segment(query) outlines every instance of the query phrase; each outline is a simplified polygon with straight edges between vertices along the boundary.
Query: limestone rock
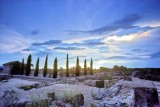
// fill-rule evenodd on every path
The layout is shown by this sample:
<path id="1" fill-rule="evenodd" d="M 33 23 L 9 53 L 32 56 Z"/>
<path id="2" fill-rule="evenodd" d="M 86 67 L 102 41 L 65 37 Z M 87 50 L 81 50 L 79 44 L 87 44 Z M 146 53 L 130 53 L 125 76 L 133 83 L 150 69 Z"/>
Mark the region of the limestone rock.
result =
<path id="1" fill-rule="evenodd" d="M 65 103 L 62 101 L 57 101 L 56 103 L 56 107 L 66 107 Z"/>
<path id="2" fill-rule="evenodd" d="M 27 102 L 25 107 L 32 107 L 32 102 L 28 102 L 28 104 Z"/>
<path id="3" fill-rule="evenodd" d="M 78 94 L 72 97 L 71 99 L 71 103 L 72 107 L 78 107 L 83 105 L 84 103 L 84 98 L 83 94 L 79 93 L 81 94 Z"/>
<path id="4" fill-rule="evenodd" d="M 91 102 L 90 103 L 90 107 L 101 107 L 99 103 L 100 102 L 95 100 Z"/>
<path id="5" fill-rule="evenodd" d="M 100 80 L 97 80 L 96 83 L 96 87 L 100 88 L 104 88 L 104 81 Z"/>
<path id="6" fill-rule="evenodd" d="M 49 104 L 48 99 L 42 99 L 41 102 L 41 106 L 39 107 L 49 107 Z"/>
<path id="7" fill-rule="evenodd" d="M 96 84 L 94 80 L 87 80 L 83 82 L 85 83 L 83 84 L 90 86 L 96 86 Z"/>
<path id="8" fill-rule="evenodd" d="M 55 101 L 55 92 L 51 92 L 53 93 L 47 93 L 48 98 L 51 98 L 53 102 L 54 99 Z"/>

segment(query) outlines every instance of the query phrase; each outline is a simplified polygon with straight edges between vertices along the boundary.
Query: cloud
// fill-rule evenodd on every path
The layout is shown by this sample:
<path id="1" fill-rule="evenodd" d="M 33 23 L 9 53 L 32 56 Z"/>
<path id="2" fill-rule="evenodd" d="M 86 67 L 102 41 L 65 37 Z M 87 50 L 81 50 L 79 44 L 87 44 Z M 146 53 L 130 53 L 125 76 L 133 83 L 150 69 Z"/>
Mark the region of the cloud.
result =
<path id="1" fill-rule="evenodd" d="M 33 54 L 40 57 L 43 57 L 47 55 L 48 54 L 49 55 L 53 54 L 49 51 L 44 51 L 40 50 L 35 53 Z"/>
<path id="2" fill-rule="evenodd" d="M 32 49 L 26 48 L 26 49 L 21 50 L 23 51 L 32 51 Z"/>
<path id="3" fill-rule="evenodd" d="M 160 51 L 156 52 L 151 54 L 151 58 L 160 58 Z"/>
<path id="4" fill-rule="evenodd" d="M 84 44 L 93 46 L 94 44 L 94 46 L 97 45 L 104 45 L 106 43 L 100 42 L 89 42 Z"/>
<path id="5" fill-rule="evenodd" d="M 31 33 L 31 35 L 36 35 L 40 33 L 40 30 L 38 29 L 34 30 L 32 30 Z"/>
<path id="6" fill-rule="evenodd" d="M 30 45 L 32 41 L 31 39 L 26 37 L 18 32 L 7 27 L 1 26 L 0 27 L 0 36 L 1 34 L 0 38 L 1 42 L 0 43 L 0 51 L 3 52 L 11 53 L 21 51 L 21 50 L 26 48 Z"/>
<path id="7" fill-rule="evenodd" d="M 134 49 L 131 51 L 136 52 L 148 52 L 150 50 L 138 49 Z"/>
<path id="8" fill-rule="evenodd" d="M 75 35 L 77 33 L 81 33 L 94 34 L 98 34 L 109 33 L 115 31 L 119 29 L 128 29 L 136 27 L 137 26 L 133 26 L 134 23 L 142 18 L 143 17 L 138 16 L 140 15 L 134 14 L 130 14 L 121 19 L 114 22 L 109 25 L 104 26 L 100 28 L 95 29 L 86 31 L 81 31 L 69 30 L 65 30 L 68 32 Z"/>
<path id="9" fill-rule="evenodd" d="M 63 42 L 60 40 L 50 40 L 48 41 L 47 41 L 39 43 L 38 42 L 32 43 L 32 46 L 36 46 L 49 45 L 59 44 Z"/>
<path id="10" fill-rule="evenodd" d="M 146 27 L 144 26 L 156 27 L 160 27 L 160 21 L 145 21 L 147 22 L 141 22 L 136 24 L 137 26 Z"/>
<path id="11" fill-rule="evenodd" d="M 86 48 L 73 47 L 55 47 L 54 50 L 82 50 Z"/>
<path id="12" fill-rule="evenodd" d="M 149 34 L 150 33 L 146 31 L 146 32 L 139 33 L 135 33 L 127 35 L 120 36 L 114 35 L 105 37 L 103 41 L 106 43 L 111 42 L 129 42 L 137 39 L 143 37 L 147 37 Z"/>
<path id="13" fill-rule="evenodd" d="M 76 43 L 82 43 L 84 41 L 88 40 L 92 40 L 101 38 L 103 38 L 98 35 L 93 35 L 89 37 L 88 36 L 86 37 L 87 36 L 83 37 L 78 37 L 65 40 L 62 41 L 65 43 L 69 43 L 67 44 Z"/>

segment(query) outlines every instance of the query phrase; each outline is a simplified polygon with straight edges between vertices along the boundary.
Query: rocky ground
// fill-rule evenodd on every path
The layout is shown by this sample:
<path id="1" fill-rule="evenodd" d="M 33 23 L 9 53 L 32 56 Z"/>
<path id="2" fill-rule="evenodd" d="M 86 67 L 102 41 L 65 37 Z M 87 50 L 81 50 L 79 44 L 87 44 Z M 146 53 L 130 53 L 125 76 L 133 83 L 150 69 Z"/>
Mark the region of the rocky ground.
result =
<path id="1" fill-rule="evenodd" d="M 21 106 L 19 107 L 32 107 L 33 104 L 38 104 L 36 103 L 41 102 L 43 105 L 46 101 L 47 102 L 47 106 L 54 107 L 57 105 L 59 107 L 93 107 L 133 107 L 135 106 L 140 107 L 141 105 L 139 102 L 143 99 L 143 104 L 145 107 L 148 103 L 148 99 L 149 101 L 151 97 L 153 100 L 158 92 L 157 99 L 158 100 L 155 99 L 153 105 L 151 102 L 150 104 L 156 107 L 159 107 L 158 101 L 160 98 L 160 82 L 151 81 L 147 80 L 144 80 L 132 77 L 132 81 L 118 80 L 113 81 L 109 80 L 105 80 L 104 83 L 105 88 L 97 88 L 96 85 L 99 80 L 95 80 L 91 79 L 97 77 L 81 77 L 77 78 L 73 77 L 70 78 L 56 79 L 39 77 L 35 78 L 36 77 L 16 76 L 12 76 L 15 77 L 8 80 L 4 80 L 0 82 L 0 107 L 3 107 L 3 103 L 8 103 L 20 102 Z M 24 101 L 25 105 L 26 106 L 22 106 Z M 140 93 L 145 93 L 147 94 L 138 94 Z M 10 99 L 11 97 L 10 101 L 4 99 Z M 153 91 L 153 94 L 148 94 L 148 93 L 152 93 Z M 46 105 L 41 106 L 46 107 Z M 137 97 L 137 95 L 141 95 Z"/>

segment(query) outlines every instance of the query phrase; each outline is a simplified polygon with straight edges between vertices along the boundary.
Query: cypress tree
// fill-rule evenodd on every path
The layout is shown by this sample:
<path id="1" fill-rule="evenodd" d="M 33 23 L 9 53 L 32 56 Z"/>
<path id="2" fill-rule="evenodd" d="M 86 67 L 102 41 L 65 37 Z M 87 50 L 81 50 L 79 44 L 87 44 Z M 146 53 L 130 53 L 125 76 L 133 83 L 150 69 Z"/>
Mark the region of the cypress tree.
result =
<path id="1" fill-rule="evenodd" d="M 39 70 L 39 58 L 38 58 L 36 63 L 36 67 L 34 72 L 34 76 L 38 76 Z"/>
<path id="2" fill-rule="evenodd" d="M 77 56 L 76 67 L 76 76 L 79 76 L 79 71 L 80 73 L 79 69 L 80 71 L 79 66 L 79 58 Z"/>
<path id="3" fill-rule="evenodd" d="M 69 62 L 68 55 L 67 53 L 66 65 L 66 77 L 69 77 Z"/>
<path id="4" fill-rule="evenodd" d="M 90 68 L 90 74 L 93 75 L 93 61 L 91 57 Z"/>
<path id="5" fill-rule="evenodd" d="M 31 71 L 31 65 L 32 57 L 30 53 L 27 60 L 26 72 L 26 76 L 30 76 L 29 75 Z"/>
<path id="6" fill-rule="evenodd" d="M 22 76 L 24 73 L 24 57 L 22 60 L 20 73 Z"/>
<path id="7" fill-rule="evenodd" d="M 46 77 L 47 73 L 47 67 L 48 63 L 47 65 L 48 61 L 48 54 L 46 57 L 44 68 L 43 72 L 43 76 Z"/>
<path id="8" fill-rule="evenodd" d="M 54 63 L 53 74 L 53 78 L 57 78 L 57 62 L 58 64 L 57 58 L 55 58 Z"/>
<path id="9" fill-rule="evenodd" d="M 87 63 L 85 58 L 84 63 L 84 75 L 88 74 L 87 73 Z"/>

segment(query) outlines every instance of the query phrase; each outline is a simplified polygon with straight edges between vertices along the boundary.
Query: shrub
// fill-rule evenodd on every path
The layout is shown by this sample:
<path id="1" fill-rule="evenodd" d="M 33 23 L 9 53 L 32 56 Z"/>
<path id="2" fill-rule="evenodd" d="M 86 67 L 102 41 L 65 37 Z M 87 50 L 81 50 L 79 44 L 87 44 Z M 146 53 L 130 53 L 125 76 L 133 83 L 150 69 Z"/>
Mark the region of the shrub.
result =
<path id="1" fill-rule="evenodd" d="M 63 92 L 64 95 L 63 100 L 66 102 L 71 102 L 71 98 L 80 92 L 73 90 L 66 90 L 64 91 Z"/>
<path id="2" fill-rule="evenodd" d="M 102 76 L 98 79 L 103 80 L 111 80 L 114 79 L 110 76 Z"/>

